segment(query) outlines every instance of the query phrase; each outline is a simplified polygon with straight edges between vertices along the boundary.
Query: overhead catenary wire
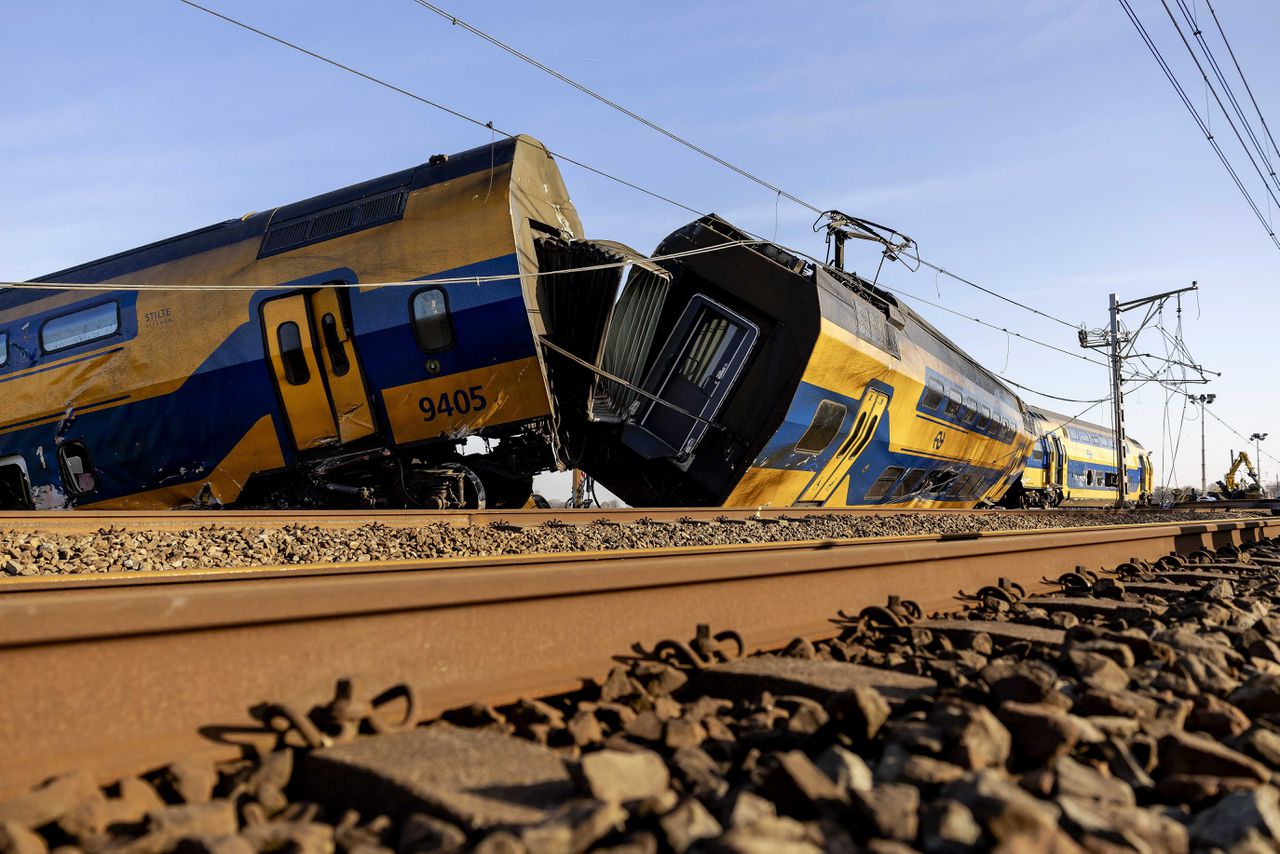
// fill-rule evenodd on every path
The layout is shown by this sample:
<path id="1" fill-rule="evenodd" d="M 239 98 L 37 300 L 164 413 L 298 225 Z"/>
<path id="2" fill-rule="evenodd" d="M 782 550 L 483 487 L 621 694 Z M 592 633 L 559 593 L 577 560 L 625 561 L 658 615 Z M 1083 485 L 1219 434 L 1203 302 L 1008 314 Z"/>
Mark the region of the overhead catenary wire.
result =
<path id="1" fill-rule="evenodd" d="M 510 139 L 519 141 L 516 135 L 495 127 L 492 121 L 483 121 L 372 75 L 313 51 L 295 43 L 190 0 L 177 0 L 181 3 L 313 58 L 431 107 L 445 112 L 459 119 L 490 130 Z M 605 178 L 697 215 L 704 215 L 698 209 L 559 152 L 547 150 L 553 156 Z"/>
<path id="2" fill-rule="evenodd" d="M 1280 240 L 1224 152 L 1206 123 L 1184 89 L 1128 0 L 1117 0 L 1123 9 L 1167 79 L 1207 140 L 1239 191 L 1277 248 L 1280 249 Z"/>
<path id="3" fill-rule="evenodd" d="M 1205 1 L 1223 42 L 1226 47 L 1234 65 L 1258 116 L 1266 136 L 1271 143 L 1273 151 L 1280 157 L 1280 148 L 1273 137 L 1250 86 L 1213 6 L 1210 0 Z"/>
<path id="4" fill-rule="evenodd" d="M 784 198 L 821 216 L 828 211 L 739 166 L 576 80 L 562 73 L 493 35 L 471 24 L 428 0 L 411 0 L 416 4 L 565 84 L 721 166 L 774 193 L 776 199 Z M 1075 329 L 1077 325 L 1019 301 L 947 270 L 941 266 L 925 260 L 921 257 L 918 248 L 914 255 L 905 252 L 920 264 L 965 285 L 1056 323 Z"/>
<path id="5" fill-rule="evenodd" d="M 234 283 L 201 284 L 191 283 L 134 283 L 0 282 L 0 289 L 33 290 L 133 291 L 199 291 L 206 292 L 229 291 L 293 290 L 317 290 L 333 288 L 417 287 L 443 284 L 458 285 L 491 283 L 622 268 L 640 261 L 653 262 L 681 259 L 743 246 L 757 245 L 768 241 L 751 239 L 732 241 L 661 255 L 633 258 L 557 270 L 449 277 L 429 277 L 411 280 L 386 282 L 359 282 L 333 281 L 316 283 L 266 284 Z"/>
<path id="6" fill-rule="evenodd" d="M 1192 11 L 1188 6 L 1186 0 L 1174 0 L 1187 23 L 1209 66 L 1231 105 L 1234 113 L 1248 136 L 1258 157 L 1265 165 L 1272 182 L 1278 186 L 1277 174 L 1270 157 L 1239 102 L 1231 85 L 1224 74 L 1202 30 L 1199 26 Z M 1261 119 L 1261 113 L 1259 109 L 1257 114 Z M 1237 71 L 1241 71 L 1237 62 Z M 1243 72 L 1239 74 L 1243 81 Z M 1256 110 L 1257 105 L 1255 100 L 1254 105 Z M 1265 118 L 1263 124 L 1265 130 Z"/>
<path id="7" fill-rule="evenodd" d="M 579 91 L 680 144 L 776 194 L 816 213 L 822 213 L 821 208 L 744 169 L 614 101 L 600 93 L 557 71 L 534 58 L 426 0 L 412 0 L 417 4 L 510 54 Z"/>
<path id="8" fill-rule="evenodd" d="M 979 318 L 931 301 L 896 287 L 887 286 L 882 283 L 878 287 L 891 293 L 904 297 L 994 330 L 1011 335 L 1020 339 L 1076 359 L 1102 367 L 1108 367 L 1107 363 L 1090 358 L 1079 353 L 1073 352 L 1022 334 L 1013 330 L 990 323 Z"/>
<path id="9" fill-rule="evenodd" d="M 1280 199 L 1276 195 L 1254 157 L 1241 133 L 1222 100 L 1221 96 L 1210 80 L 1194 50 L 1183 31 L 1182 27 L 1169 6 L 1167 0 L 1160 1 L 1174 27 L 1201 75 L 1207 89 L 1211 93 L 1261 181 L 1264 189 L 1273 202 L 1280 206 Z"/>

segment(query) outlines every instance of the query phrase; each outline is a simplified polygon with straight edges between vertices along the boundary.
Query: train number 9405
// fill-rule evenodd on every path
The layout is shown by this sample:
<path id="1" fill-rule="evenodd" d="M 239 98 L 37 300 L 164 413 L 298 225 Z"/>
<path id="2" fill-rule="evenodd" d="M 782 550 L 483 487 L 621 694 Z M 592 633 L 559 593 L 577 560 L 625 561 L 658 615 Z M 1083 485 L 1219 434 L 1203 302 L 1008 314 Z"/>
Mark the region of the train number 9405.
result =
<path id="1" fill-rule="evenodd" d="M 456 414 L 464 414 L 485 409 L 488 404 L 481 385 L 475 385 L 468 388 L 442 392 L 438 396 L 430 395 L 420 398 L 418 404 L 425 421 L 431 421 L 440 416 L 452 416 Z"/>

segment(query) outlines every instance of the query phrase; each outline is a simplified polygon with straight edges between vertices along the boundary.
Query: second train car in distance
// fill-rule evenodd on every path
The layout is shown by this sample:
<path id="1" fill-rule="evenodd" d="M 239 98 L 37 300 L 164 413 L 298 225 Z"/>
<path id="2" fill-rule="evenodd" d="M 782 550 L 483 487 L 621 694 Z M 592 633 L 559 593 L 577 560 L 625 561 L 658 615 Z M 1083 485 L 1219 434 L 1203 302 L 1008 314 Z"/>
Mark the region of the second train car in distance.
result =
<path id="1" fill-rule="evenodd" d="M 1012 487 L 1003 503 L 1007 506 L 1037 507 L 1072 506 L 1111 506 L 1117 501 L 1117 470 L 1114 435 L 1108 428 L 1036 407 L 1028 407 L 1030 425 L 1036 438 L 1032 453 L 1018 481 Z M 1125 447 L 1126 503 L 1147 504 L 1151 502 L 1154 476 L 1150 452 L 1128 436 Z"/>
<path id="2" fill-rule="evenodd" d="M 554 290 L 539 279 L 538 237 L 582 238 L 582 226 L 551 155 L 537 141 L 522 135 L 293 204 L 232 220 L 45 276 L 49 287 L 0 289 L 0 507 L 156 508 L 190 506 L 522 506 L 530 494 L 532 474 L 559 465 L 541 339 L 556 340 Z M 492 454 L 467 453 L 462 441 L 472 435 L 489 441 Z"/>
<path id="3" fill-rule="evenodd" d="M 560 424 L 567 453 L 602 484 L 631 505 L 680 505 L 963 508 L 1001 499 L 1019 476 L 1035 441 L 1026 409 L 1015 394 L 908 307 L 864 279 L 829 266 L 810 263 L 773 244 L 754 240 L 716 216 L 707 216 L 671 234 L 655 251 L 666 278 L 635 269 L 597 339 L 573 354 L 550 354 L 547 362 L 559 390 L 580 383 L 586 406 L 574 413 L 561 401 Z M 658 256 L 690 252 L 700 253 L 662 261 Z"/>

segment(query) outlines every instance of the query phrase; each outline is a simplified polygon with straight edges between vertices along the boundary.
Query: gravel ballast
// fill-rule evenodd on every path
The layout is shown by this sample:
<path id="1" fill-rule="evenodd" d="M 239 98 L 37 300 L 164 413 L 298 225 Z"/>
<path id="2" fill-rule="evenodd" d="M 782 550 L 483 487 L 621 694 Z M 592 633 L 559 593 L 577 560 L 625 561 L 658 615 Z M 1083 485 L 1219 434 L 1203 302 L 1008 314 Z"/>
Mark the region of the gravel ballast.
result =
<path id="1" fill-rule="evenodd" d="M 188 530 L 142 531 L 108 527 L 91 534 L 47 532 L 0 531 L 0 576 L 13 576 L 343 562 L 617 550 L 1047 529 L 1125 524 L 1222 521 L 1252 517 L 1250 512 L 1150 512 L 1062 511 L 1027 513 L 906 513 L 872 516 L 813 514 L 778 520 L 588 523 L 572 525 L 553 523 L 524 528 L 500 523 L 467 527 L 445 524 L 399 527 L 375 523 L 339 529 L 299 524 L 276 528 L 211 526 Z"/>

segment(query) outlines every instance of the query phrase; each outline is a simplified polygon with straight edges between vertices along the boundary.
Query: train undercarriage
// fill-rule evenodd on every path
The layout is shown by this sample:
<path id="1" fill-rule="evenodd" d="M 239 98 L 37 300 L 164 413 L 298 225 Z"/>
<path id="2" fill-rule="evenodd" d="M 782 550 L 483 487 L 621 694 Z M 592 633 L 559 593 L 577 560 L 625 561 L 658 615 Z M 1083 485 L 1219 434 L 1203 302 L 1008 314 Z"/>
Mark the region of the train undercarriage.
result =
<path id="1" fill-rule="evenodd" d="M 424 449 L 401 451 L 380 447 L 357 450 L 308 462 L 288 471 L 260 474 L 252 477 L 233 507 L 277 509 L 362 508 L 447 510 L 452 509 L 518 508 L 526 505 L 533 493 L 533 476 L 554 466 L 543 431 L 537 424 L 503 437 L 485 439 L 490 448 L 484 453 L 467 453 L 460 441 L 446 450 L 435 444 Z M 202 488 L 191 505 L 201 508 L 220 507 L 207 488 Z"/>

